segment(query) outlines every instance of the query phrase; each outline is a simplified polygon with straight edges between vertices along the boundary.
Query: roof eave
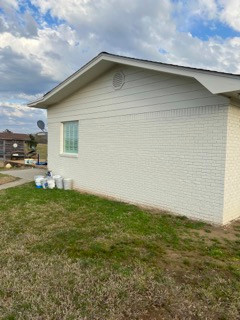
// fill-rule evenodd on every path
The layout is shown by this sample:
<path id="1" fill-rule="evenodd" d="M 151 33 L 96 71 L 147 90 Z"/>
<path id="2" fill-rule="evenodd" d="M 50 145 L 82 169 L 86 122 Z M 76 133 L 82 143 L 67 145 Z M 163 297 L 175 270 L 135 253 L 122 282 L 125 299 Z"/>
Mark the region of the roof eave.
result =
<path id="1" fill-rule="evenodd" d="M 108 69 L 114 64 L 126 65 L 161 72 L 194 78 L 210 91 L 211 93 L 215 94 L 238 93 L 240 90 L 240 77 L 236 75 L 214 72 L 215 71 L 201 70 L 187 67 L 171 65 L 149 61 L 114 55 L 103 52 L 94 58 L 80 69 L 57 86 L 43 97 L 35 101 L 28 104 L 29 107 L 40 108 L 47 108 L 52 104 L 59 102 L 67 96 L 93 79 Z"/>
<path id="2" fill-rule="evenodd" d="M 48 101 L 52 96 L 57 94 L 58 93 L 67 86 L 81 77 L 81 75 L 86 74 L 89 70 L 94 68 L 94 66 L 103 60 L 102 57 L 105 53 L 100 53 L 99 55 L 94 58 L 86 64 L 80 69 L 62 82 L 41 98 L 27 104 L 28 107 L 41 108 L 47 109 L 48 105 Z"/>

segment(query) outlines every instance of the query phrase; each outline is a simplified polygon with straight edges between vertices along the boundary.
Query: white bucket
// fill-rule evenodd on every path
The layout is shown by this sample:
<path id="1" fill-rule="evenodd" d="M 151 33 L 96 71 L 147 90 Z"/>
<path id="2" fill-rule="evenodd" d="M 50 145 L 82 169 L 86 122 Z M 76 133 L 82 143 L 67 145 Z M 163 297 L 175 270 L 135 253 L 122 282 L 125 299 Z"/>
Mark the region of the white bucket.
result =
<path id="1" fill-rule="evenodd" d="M 48 182 L 48 188 L 50 189 L 54 189 L 55 185 L 55 180 L 51 178 L 48 178 L 47 184 Z"/>
<path id="2" fill-rule="evenodd" d="M 64 179 L 63 180 L 64 190 L 71 190 L 72 188 L 72 179 L 68 178 Z"/>
<path id="3" fill-rule="evenodd" d="M 63 189 L 63 178 L 61 177 L 56 179 L 55 180 L 55 181 L 57 189 Z"/>
<path id="4" fill-rule="evenodd" d="M 45 177 L 42 175 L 38 175 L 34 176 L 35 183 L 37 179 L 40 179 Z"/>
<path id="5" fill-rule="evenodd" d="M 57 189 L 63 189 L 63 177 L 62 179 L 61 175 L 54 175 L 53 177 L 55 181 L 55 185 Z"/>
<path id="6" fill-rule="evenodd" d="M 44 176 L 38 175 L 40 176 L 35 176 L 34 178 L 36 187 L 41 187 L 42 185 L 42 181 L 44 178 Z"/>
<path id="7" fill-rule="evenodd" d="M 61 175 L 55 175 L 54 174 L 53 179 L 57 180 L 55 179 L 61 178 Z"/>
<path id="8" fill-rule="evenodd" d="M 45 179 L 41 179 L 43 180 L 41 181 L 43 189 L 47 189 L 48 187 L 48 179 L 47 178 L 43 178 Z"/>

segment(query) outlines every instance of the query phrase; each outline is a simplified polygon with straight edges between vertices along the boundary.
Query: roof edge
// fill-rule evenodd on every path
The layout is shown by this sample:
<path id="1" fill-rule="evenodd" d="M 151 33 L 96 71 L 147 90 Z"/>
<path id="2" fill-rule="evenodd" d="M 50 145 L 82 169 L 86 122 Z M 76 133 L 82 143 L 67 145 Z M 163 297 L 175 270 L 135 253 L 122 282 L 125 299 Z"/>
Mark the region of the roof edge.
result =
<path id="1" fill-rule="evenodd" d="M 85 64 L 79 69 L 61 82 L 56 86 L 42 96 L 42 97 L 27 104 L 28 107 L 34 107 L 34 106 L 36 103 L 44 101 L 44 98 L 51 94 L 54 91 L 59 89 L 59 87 L 63 86 L 65 83 L 75 79 L 79 74 L 80 73 L 86 69 L 91 65 L 100 57 L 104 54 L 109 54 L 105 52 L 100 52 L 99 54 Z"/>
<path id="2" fill-rule="evenodd" d="M 48 106 L 48 100 L 67 86 L 71 85 L 71 83 L 103 60 L 111 63 L 115 63 L 139 67 L 146 69 L 174 74 L 182 76 L 193 77 L 211 92 L 214 94 L 221 94 L 231 92 L 240 91 L 240 75 L 236 74 L 215 71 L 171 64 L 160 62 L 129 57 L 114 54 L 102 51 L 96 56 L 67 78 L 51 90 L 45 94 L 41 98 L 27 104 L 28 107 L 45 107 L 42 105 Z"/>

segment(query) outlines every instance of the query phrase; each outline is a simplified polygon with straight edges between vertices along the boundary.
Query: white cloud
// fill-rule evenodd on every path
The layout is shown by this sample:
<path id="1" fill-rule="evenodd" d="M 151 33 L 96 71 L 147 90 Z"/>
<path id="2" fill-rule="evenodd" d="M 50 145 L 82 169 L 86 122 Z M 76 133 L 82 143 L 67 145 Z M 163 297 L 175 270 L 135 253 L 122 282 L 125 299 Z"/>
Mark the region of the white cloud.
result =
<path id="1" fill-rule="evenodd" d="M 218 13 L 218 9 L 217 2 L 214 0 L 197 0 L 193 1 L 190 1 L 190 14 L 193 15 L 197 15 L 203 18 L 203 17 L 207 19 L 212 19 L 216 18 Z"/>
<path id="2" fill-rule="evenodd" d="M 24 115 L 24 113 L 17 108 L 12 109 L 14 108 L 12 108 L 8 110 L 7 108 L 3 108 L 1 111 L 3 112 L 0 112 L 4 115 L 5 115 L 9 117 L 22 118 Z"/>
<path id="3" fill-rule="evenodd" d="M 26 107 L 27 109 L 27 106 L 20 103 L 16 103 L 7 101 L 0 101 L 0 107 L 5 107 L 13 109 L 20 111 L 22 108 L 23 110 L 26 109 L 27 111 Z M 3 113 L 7 111 L 2 111 Z M 13 112 L 12 110 L 9 112 Z"/>
<path id="4" fill-rule="evenodd" d="M 87 16 L 89 12 L 94 5 L 94 1 L 90 0 L 67 0 L 69 1 L 61 0 L 32 0 L 33 4 L 38 6 L 44 15 L 47 11 L 51 11 L 52 15 L 53 15 L 62 19 L 66 19 L 70 18 L 77 17 L 77 15 L 79 19 L 79 15 L 83 14 Z M 101 7 L 102 0 L 97 1 Z M 97 5 L 96 0 L 95 3 Z"/>
<path id="5" fill-rule="evenodd" d="M 37 5 L 42 13 L 48 12 L 53 16 L 64 21 L 71 27 L 68 37 L 70 39 L 78 45 L 73 46 L 73 50 L 77 55 L 72 54 L 68 55 L 68 63 L 71 57 L 76 66 L 78 64 L 74 61 L 84 62 L 100 51 L 106 51 L 140 57 L 199 67 L 232 72 L 239 72 L 239 53 L 235 51 L 237 47 L 238 37 L 234 41 L 226 40 L 219 38 L 211 38 L 207 41 L 192 37 L 190 32 L 181 32 L 177 30 L 179 16 L 175 14 L 181 12 L 184 6 L 188 16 L 196 16 L 206 20 L 215 19 L 219 19 L 220 13 L 219 3 L 214 0 L 199 0 L 171 2 L 170 0 L 159 1 L 153 0 L 148 1 L 147 7 L 145 1 L 132 0 L 130 3 L 128 0 L 101 0 L 97 1 L 89 0 L 82 1 L 72 0 L 33 0 L 35 5 Z M 61 62 L 65 59 L 63 55 Z"/>
<path id="6" fill-rule="evenodd" d="M 38 29 L 38 36 L 33 38 L 19 37 L 7 32 L 0 34 L 0 48 L 5 48 L 10 46 L 13 51 L 24 56 L 27 59 L 32 62 L 39 63 L 41 66 L 41 74 L 49 77 L 55 81 L 60 81 L 66 76 L 73 72 L 73 68 L 71 66 L 71 57 L 76 53 L 73 51 L 77 49 L 76 32 L 66 25 L 60 25 L 59 27 L 53 28 Z M 62 62 L 66 59 L 65 63 Z M 67 61 L 67 56 L 69 60 Z"/>
<path id="7" fill-rule="evenodd" d="M 141 3 L 134 1 L 129 5 L 127 0 L 118 1 L 119 9 L 115 10 L 115 2 L 103 0 L 98 2 L 90 1 L 51 1 L 37 0 L 33 2 L 39 5 L 43 14 L 49 10 L 54 15 L 67 21 L 58 26 L 50 27 L 45 25 L 38 29 L 37 36 L 32 37 L 16 34 L 6 31 L 0 34 L 0 48 L 10 47 L 12 51 L 25 57 L 27 60 L 41 65 L 41 75 L 46 76 L 57 82 L 62 80 L 73 72 L 85 62 L 101 51 L 106 50 L 117 53 L 122 53 L 135 55 L 144 57 L 159 58 L 158 46 L 152 45 L 156 40 L 160 40 L 159 35 L 174 34 L 175 26 L 171 22 L 171 3 L 167 0 L 160 2 L 150 0 L 148 8 L 145 7 L 145 3 Z M 138 17 L 133 24 L 133 16 Z"/>
<path id="8" fill-rule="evenodd" d="M 0 101 L 0 131 L 7 129 L 17 132 L 34 133 L 38 131 L 37 122 L 40 119 L 46 122 L 46 110 L 35 109 L 29 108 L 18 103 L 11 103 L 4 101 Z"/>
<path id="9" fill-rule="evenodd" d="M 197 16 L 203 19 L 211 20 L 215 20 L 223 23 L 237 31 L 240 31 L 240 0 L 193 0 L 189 1 L 179 0 L 181 4 L 182 8 L 185 8 L 185 13 L 187 13 L 187 18 Z"/>
<path id="10" fill-rule="evenodd" d="M 220 13 L 220 19 L 235 30 L 240 31 L 240 0 L 219 0 L 221 7 L 222 7 Z"/>
<path id="11" fill-rule="evenodd" d="M 17 8 L 18 10 L 18 1 L 16 0 L 0 0 L 0 7 L 4 9 L 4 10 L 8 10 L 12 9 L 12 8 L 16 10 Z"/>
<path id="12" fill-rule="evenodd" d="M 17 109 L 15 117 L 19 116 L 31 118 L 36 113 L 28 111 L 21 116 L 19 109 L 22 103 L 33 99 L 49 89 L 76 70 L 101 51 L 105 51 L 172 63 L 231 72 L 240 73 L 240 37 L 224 39 L 219 36 L 210 38 L 204 41 L 191 35 L 191 19 L 202 19 L 205 23 L 220 21 L 235 29 L 240 31 L 240 0 L 181 0 L 177 1 L 163 0 L 117 0 L 32 0 L 31 2 L 38 7 L 39 12 L 33 12 L 25 0 L 0 0 L 0 7 L 6 12 L 0 18 L 0 91 L 1 97 L 0 108 L 5 108 L 4 115 L 11 110 Z M 57 23 L 49 23 L 45 18 L 46 13 L 56 19 Z M 18 9 L 24 4 L 23 13 Z M 178 28 L 182 24 L 186 28 Z"/>
<path id="13" fill-rule="evenodd" d="M 44 23 L 37 31 L 37 36 L 31 37 L 21 36 L 8 32 L 0 33 L 0 49 L 10 46 L 13 51 L 23 56 L 27 60 L 37 64 L 41 67 L 38 72 L 42 76 L 58 83 L 88 60 L 101 51 L 106 51 L 146 58 L 209 68 L 233 72 L 235 67 L 237 72 L 239 55 L 235 51 L 237 39 L 233 42 L 214 37 L 208 41 L 203 41 L 197 38 L 193 38 L 190 33 L 178 31 L 173 15 L 178 7 L 169 0 L 158 1 L 154 0 L 149 0 L 147 7 L 145 1 L 131 0 L 133 1 L 123 0 L 116 1 L 102 0 L 97 1 L 89 0 L 32 0 L 33 4 L 37 5 L 42 14 L 48 13 L 64 21 L 58 26 L 48 26 Z M 195 0 L 188 3 L 188 10 L 190 15 L 198 15 L 210 19 L 218 15 L 218 8 L 215 0 Z M 234 59 L 226 63 L 230 55 Z"/>

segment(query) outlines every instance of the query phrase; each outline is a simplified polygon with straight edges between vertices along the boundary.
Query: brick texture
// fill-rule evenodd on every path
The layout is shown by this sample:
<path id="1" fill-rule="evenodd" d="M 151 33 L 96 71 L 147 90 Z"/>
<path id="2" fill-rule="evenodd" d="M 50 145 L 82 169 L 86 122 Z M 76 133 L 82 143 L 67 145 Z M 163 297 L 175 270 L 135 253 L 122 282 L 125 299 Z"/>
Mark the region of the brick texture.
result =
<path id="1" fill-rule="evenodd" d="M 196 81 L 190 78 L 180 77 L 138 69 L 118 66 L 58 104 L 48 108 L 49 148 L 49 167 L 54 173 L 74 179 L 74 187 L 86 191 L 113 197 L 120 200 L 158 208 L 197 219 L 219 224 L 225 223 L 238 215 L 239 202 L 238 197 L 240 174 L 238 163 L 240 149 L 238 136 L 239 126 L 239 109 L 230 106 L 227 98 L 212 94 Z M 79 152 L 77 157 L 70 157 L 62 154 L 62 121 L 79 120 Z M 125 75 L 125 83 L 121 90 L 114 90 L 112 86 L 112 78 L 116 70 L 121 70 Z"/>
<path id="2" fill-rule="evenodd" d="M 61 124 L 50 125 L 49 130 L 50 142 L 49 162 L 50 168 L 66 177 L 74 178 L 74 186 L 80 189 L 115 197 L 121 200 L 165 209 L 194 218 L 217 223 L 222 223 L 224 187 L 224 178 L 227 108 L 222 106 L 204 107 L 183 109 L 111 118 L 104 118 L 92 120 L 83 120 L 79 122 L 79 153 L 78 158 L 55 157 L 59 154 L 59 146 L 51 137 L 59 136 Z"/>
<path id="3" fill-rule="evenodd" d="M 228 109 L 228 115 L 227 138 L 226 156 L 225 185 L 224 204 L 223 223 L 227 223 L 230 221 L 240 217 L 240 108 L 232 105 Z"/>

